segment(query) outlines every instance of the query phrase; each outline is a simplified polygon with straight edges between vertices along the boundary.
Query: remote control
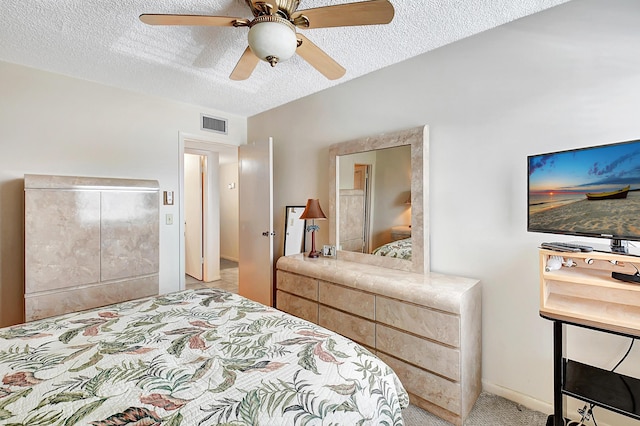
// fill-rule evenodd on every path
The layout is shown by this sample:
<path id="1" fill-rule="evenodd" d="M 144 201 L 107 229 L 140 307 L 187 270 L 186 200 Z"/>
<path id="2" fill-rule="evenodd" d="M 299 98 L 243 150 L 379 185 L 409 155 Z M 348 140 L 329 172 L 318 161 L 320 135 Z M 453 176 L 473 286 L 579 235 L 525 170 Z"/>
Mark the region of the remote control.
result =
<path id="1" fill-rule="evenodd" d="M 571 252 L 575 253 L 577 252 L 581 252 L 580 248 L 567 246 L 565 245 L 560 245 L 552 243 L 542 243 L 541 246 L 542 248 L 563 252 Z"/>

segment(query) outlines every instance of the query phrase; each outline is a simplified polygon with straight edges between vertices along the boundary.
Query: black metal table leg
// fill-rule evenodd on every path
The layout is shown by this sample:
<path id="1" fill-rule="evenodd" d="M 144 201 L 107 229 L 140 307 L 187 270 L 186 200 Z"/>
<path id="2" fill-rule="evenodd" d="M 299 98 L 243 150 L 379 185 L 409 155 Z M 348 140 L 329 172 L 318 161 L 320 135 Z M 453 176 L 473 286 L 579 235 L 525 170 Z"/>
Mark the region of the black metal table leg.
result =
<path id="1" fill-rule="evenodd" d="M 553 389 L 554 393 L 553 400 L 554 405 L 553 426 L 565 426 L 563 411 L 563 397 L 562 392 L 563 370 L 564 343 L 563 340 L 563 324 L 559 321 L 553 321 L 553 333 L 554 337 L 553 350 L 554 352 L 553 357 L 554 379 Z"/>

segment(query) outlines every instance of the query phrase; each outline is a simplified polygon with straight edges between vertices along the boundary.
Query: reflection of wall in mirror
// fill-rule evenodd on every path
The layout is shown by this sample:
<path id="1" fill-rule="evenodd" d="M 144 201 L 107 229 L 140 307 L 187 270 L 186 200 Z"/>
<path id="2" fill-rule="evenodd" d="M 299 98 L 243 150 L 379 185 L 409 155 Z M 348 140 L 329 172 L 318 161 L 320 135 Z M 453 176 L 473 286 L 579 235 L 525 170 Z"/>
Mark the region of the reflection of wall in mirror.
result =
<path id="1" fill-rule="evenodd" d="M 364 242 L 364 252 L 369 253 L 377 247 L 392 241 L 391 228 L 395 225 L 411 225 L 411 208 L 405 202 L 410 193 L 411 183 L 411 146 L 408 145 L 397 147 L 340 156 L 339 167 L 339 186 L 340 190 L 339 201 L 339 229 L 341 250 L 362 252 Z M 366 242 L 366 220 L 364 216 L 366 201 L 365 192 L 355 188 L 355 171 L 358 164 L 370 164 L 372 171 L 369 181 L 371 186 L 369 225 L 370 242 Z"/>
<path id="2" fill-rule="evenodd" d="M 371 229 L 372 248 L 378 247 L 392 241 L 391 230 L 393 226 L 404 225 L 411 225 L 410 206 L 404 203 L 411 189 L 411 149 L 408 145 L 399 147 L 381 150 L 377 158 L 374 177 L 375 187 L 375 197 L 372 201 L 375 214 L 372 219 Z"/>
<path id="3" fill-rule="evenodd" d="M 339 171 L 339 189 L 354 189 L 354 172 L 356 165 L 360 165 L 364 164 L 375 165 L 376 161 L 376 151 L 370 151 L 359 153 L 340 156 Z"/>

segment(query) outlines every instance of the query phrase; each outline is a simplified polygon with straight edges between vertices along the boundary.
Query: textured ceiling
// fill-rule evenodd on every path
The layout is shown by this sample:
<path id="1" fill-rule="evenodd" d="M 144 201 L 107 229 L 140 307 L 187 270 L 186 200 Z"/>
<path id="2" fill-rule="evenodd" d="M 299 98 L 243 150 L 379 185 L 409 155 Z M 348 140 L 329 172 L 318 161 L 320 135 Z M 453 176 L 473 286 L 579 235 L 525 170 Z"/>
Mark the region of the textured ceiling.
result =
<path id="1" fill-rule="evenodd" d="M 252 18 L 245 0 L 3 0 L 0 4 L 0 60 L 6 61 L 155 96 L 181 101 L 248 117 L 283 104 L 524 16 L 564 3 L 568 0 L 391 0 L 396 15 L 389 25 L 301 30 L 307 37 L 348 70 L 340 80 L 329 81 L 297 55 L 273 68 L 262 61 L 247 81 L 230 81 L 229 76 L 247 44 L 247 28 L 219 27 L 151 27 L 140 22 L 138 16 L 144 13 L 206 14 Z M 299 10 L 350 2 L 346 0 L 301 0 Z"/>

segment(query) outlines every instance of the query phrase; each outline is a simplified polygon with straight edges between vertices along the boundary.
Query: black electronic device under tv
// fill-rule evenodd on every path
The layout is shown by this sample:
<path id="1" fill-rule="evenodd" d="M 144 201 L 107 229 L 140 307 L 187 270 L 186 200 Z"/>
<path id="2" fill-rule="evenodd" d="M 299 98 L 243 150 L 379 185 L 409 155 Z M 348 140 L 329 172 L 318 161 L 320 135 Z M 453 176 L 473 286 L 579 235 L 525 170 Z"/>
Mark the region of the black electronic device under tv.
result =
<path id="1" fill-rule="evenodd" d="M 627 253 L 627 240 L 640 241 L 640 140 L 630 141 L 528 156 L 528 231 L 588 237 L 606 238 L 611 240 L 608 251 L 620 253 Z"/>

